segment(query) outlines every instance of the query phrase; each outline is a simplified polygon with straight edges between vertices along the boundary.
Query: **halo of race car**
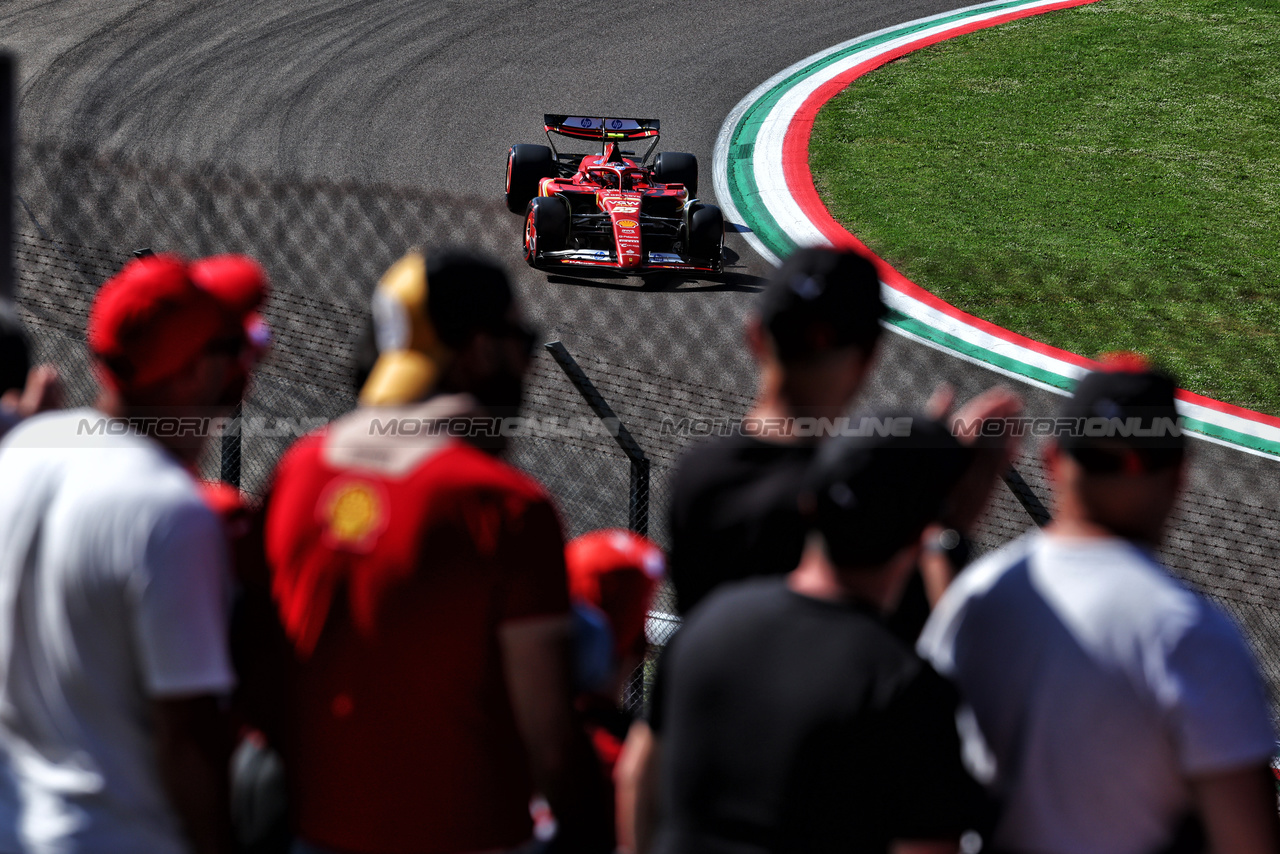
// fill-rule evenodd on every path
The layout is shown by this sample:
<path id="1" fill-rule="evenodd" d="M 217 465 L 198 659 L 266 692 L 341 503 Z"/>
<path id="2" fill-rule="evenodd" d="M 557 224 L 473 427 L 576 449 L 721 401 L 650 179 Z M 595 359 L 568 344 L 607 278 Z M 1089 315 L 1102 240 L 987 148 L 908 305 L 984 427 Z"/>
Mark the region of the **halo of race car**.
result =
<path id="1" fill-rule="evenodd" d="M 679 152 L 662 152 L 652 157 L 660 136 L 659 120 L 545 114 L 543 127 L 550 145 L 516 144 L 510 148 L 507 164 L 505 199 L 509 211 L 524 214 L 524 259 L 533 267 L 543 269 L 582 267 L 602 268 L 629 274 L 680 271 L 717 275 L 723 272 L 724 219 L 719 207 L 697 200 L 698 166 L 695 155 Z M 553 136 L 599 143 L 599 150 L 593 153 L 560 152 Z M 623 150 L 623 144 L 648 141 L 644 151 Z"/>

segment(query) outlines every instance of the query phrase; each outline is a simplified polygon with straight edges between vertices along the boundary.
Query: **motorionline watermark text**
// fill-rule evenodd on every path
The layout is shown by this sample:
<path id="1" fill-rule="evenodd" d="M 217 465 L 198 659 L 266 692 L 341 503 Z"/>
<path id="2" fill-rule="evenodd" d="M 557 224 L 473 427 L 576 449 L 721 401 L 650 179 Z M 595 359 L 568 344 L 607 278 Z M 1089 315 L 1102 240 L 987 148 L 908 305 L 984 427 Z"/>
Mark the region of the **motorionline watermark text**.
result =
<path id="1" fill-rule="evenodd" d="M 871 416 L 738 418 L 689 416 L 663 418 L 660 433 L 665 436 L 700 437 L 746 435 L 759 438 L 782 437 L 816 438 L 835 437 L 910 436 L 914 418 L 907 416 L 877 417 Z M 1185 429 L 1183 417 L 1034 417 L 1020 417 L 959 420 L 952 422 L 952 433 L 965 437 L 1001 438 L 1008 437 L 1179 438 Z"/>
<path id="2" fill-rule="evenodd" d="M 623 429 L 617 417 L 503 416 L 466 415 L 439 418 L 371 417 L 367 430 L 369 437 L 476 438 L 567 438 L 618 437 Z M 820 438 L 835 437 L 910 436 L 914 419 L 910 416 L 874 416 L 742 418 L 715 416 L 664 416 L 659 427 L 660 435 L 687 438 L 742 435 L 761 438 L 780 437 Z M 150 416 L 119 419 L 104 416 L 81 418 L 75 435 L 92 438 L 137 433 L 158 438 L 196 440 L 237 436 L 247 439 L 298 439 L 327 425 L 331 419 L 321 416 L 287 417 Z M 1178 438 L 1185 430 L 1183 417 L 1021 417 L 954 420 L 951 431 L 961 437 L 1001 438 L 1005 437 Z"/>
<path id="3" fill-rule="evenodd" d="M 374 417 L 369 420 L 368 435 L 374 437 L 447 437 L 467 439 L 502 438 L 568 438 L 617 437 L 622 429 L 618 418 L 522 416 L 495 417 L 475 415 L 438 418 Z M 119 419 L 103 416 L 81 418 L 77 425 L 76 435 L 82 437 L 99 437 L 138 434 L 164 439 L 198 440 L 239 436 L 245 439 L 297 439 L 326 426 L 331 420 L 325 417 L 258 417 L 148 416 Z"/>
<path id="4" fill-rule="evenodd" d="M 602 419 L 590 417 L 521 416 L 491 417 L 487 416 L 457 416 L 444 418 L 415 418 L 395 417 L 370 419 L 369 436 L 430 437 L 448 437 L 470 439 L 499 438 L 566 438 L 617 437 L 621 430 L 620 420 L 614 416 Z"/>
<path id="5" fill-rule="evenodd" d="M 103 417 L 83 417 L 77 424 L 76 435 L 86 437 L 115 436 L 138 434 L 159 438 L 192 439 L 219 438 L 225 436 L 237 436 L 271 438 L 299 438 L 328 424 L 330 419 L 322 417 L 254 417 L 234 418 L 227 416 L 140 416 L 124 419 Z"/>

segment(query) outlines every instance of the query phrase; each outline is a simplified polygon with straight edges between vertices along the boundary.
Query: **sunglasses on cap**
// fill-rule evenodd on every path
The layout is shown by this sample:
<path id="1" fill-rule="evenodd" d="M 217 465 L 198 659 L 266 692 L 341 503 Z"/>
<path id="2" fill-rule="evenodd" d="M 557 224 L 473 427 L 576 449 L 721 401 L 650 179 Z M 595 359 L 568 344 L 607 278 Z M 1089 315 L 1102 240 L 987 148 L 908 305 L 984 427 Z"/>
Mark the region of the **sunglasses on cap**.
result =
<path id="1" fill-rule="evenodd" d="M 260 318 L 255 318 L 245 328 L 243 332 L 239 331 L 215 338 L 205 346 L 204 351 L 211 355 L 225 355 L 243 360 L 250 369 L 264 357 L 271 344 L 271 330 L 266 321 Z"/>

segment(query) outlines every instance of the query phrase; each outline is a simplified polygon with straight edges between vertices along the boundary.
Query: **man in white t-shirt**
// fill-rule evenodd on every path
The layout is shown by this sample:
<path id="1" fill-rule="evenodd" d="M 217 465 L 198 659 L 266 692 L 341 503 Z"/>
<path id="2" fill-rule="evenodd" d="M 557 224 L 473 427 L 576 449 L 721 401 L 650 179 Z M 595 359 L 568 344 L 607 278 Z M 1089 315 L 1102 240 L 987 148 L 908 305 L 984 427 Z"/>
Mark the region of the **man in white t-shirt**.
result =
<path id="1" fill-rule="evenodd" d="M 1247 854 L 1280 851 L 1280 830 L 1268 762 L 1274 743 L 1265 693 L 1246 645 L 1227 617 L 1171 577 L 1153 555 L 1183 482 L 1184 444 L 1175 410 L 1173 381 L 1132 355 L 1115 358 L 1081 381 L 1058 422 L 1074 425 L 1044 452 L 1055 498 L 1054 522 L 974 564 L 956 579 L 936 607 L 919 641 L 919 652 L 958 684 L 970 712 L 960 716 L 970 760 L 1004 804 L 992 841 L 996 851 L 1020 854 L 1148 854 L 1189 851 Z"/>
<path id="2" fill-rule="evenodd" d="M 246 257 L 222 256 L 189 263 L 172 255 L 135 259 L 99 290 L 89 316 L 88 342 L 106 389 L 97 407 L 34 416 L 13 429 L 0 449 L 0 646 L 0 852 L 221 852 L 231 850 L 226 804 L 229 739 L 219 702 L 234 685 L 226 640 L 229 584 L 224 534 L 188 472 L 207 432 L 203 419 L 227 413 L 243 392 L 266 285 L 261 269 Z"/>

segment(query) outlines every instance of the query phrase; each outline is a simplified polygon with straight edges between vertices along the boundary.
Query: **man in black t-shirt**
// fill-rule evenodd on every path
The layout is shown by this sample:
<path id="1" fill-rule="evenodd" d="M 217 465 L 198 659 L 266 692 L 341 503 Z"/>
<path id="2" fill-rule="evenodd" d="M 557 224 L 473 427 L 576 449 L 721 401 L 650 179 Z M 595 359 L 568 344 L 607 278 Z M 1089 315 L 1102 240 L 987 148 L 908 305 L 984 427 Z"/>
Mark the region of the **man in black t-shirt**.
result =
<path id="1" fill-rule="evenodd" d="M 773 276 L 747 329 L 747 341 L 761 369 L 755 401 L 735 433 L 701 442 L 686 452 L 677 466 L 669 509 L 669 577 L 675 590 L 677 610 L 683 617 L 716 586 L 731 580 L 786 573 L 797 565 L 805 539 L 796 504 L 801 477 L 822 442 L 849 429 L 885 429 L 884 420 L 849 418 L 849 409 L 875 358 L 885 308 L 874 263 L 851 250 L 808 248 L 793 253 Z M 985 432 L 986 421 L 1015 415 L 1022 409 L 1019 396 L 999 385 L 967 402 L 951 419 L 964 444 L 983 449 L 978 482 L 968 486 L 946 521 L 948 526 L 963 535 L 979 517 L 989 497 L 995 474 L 1008 468 L 1015 446 L 1009 435 L 999 430 L 993 438 Z M 930 600 L 947 585 L 957 566 L 938 566 L 936 559 L 920 570 L 931 573 L 928 583 L 914 573 L 901 610 L 894 617 L 894 630 L 902 637 L 913 641 L 928 612 Z M 950 407 L 951 390 L 942 384 L 929 404 L 931 414 L 940 418 Z"/>
<path id="2" fill-rule="evenodd" d="M 981 791 L 961 766 L 954 690 L 887 629 L 882 618 L 900 596 L 920 550 L 926 526 L 941 515 L 945 500 L 975 458 L 939 423 L 915 417 L 909 435 L 832 441 L 822 447 L 804 480 L 805 519 L 812 530 L 797 569 L 784 578 L 759 578 L 725 586 L 708 597 L 665 650 L 651 712 L 652 742 L 642 762 L 643 791 L 656 799 L 660 821 L 653 836 L 654 803 L 639 803 L 638 852 L 668 854 L 780 852 L 886 852 L 896 840 L 899 852 L 954 852 L 960 833 L 981 823 Z"/>
<path id="3" fill-rule="evenodd" d="M 737 578 L 781 574 L 795 567 L 803 546 L 803 534 L 793 506 L 800 478 L 812 458 L 824 420 L 838 425 L 864 381 L 881 332 L 880 320 L 885 311 L 877 273 L 872 261 L 852 251 L 808 247 L 792 254 L 771 278 L 755 316 L 748 322 L 747 341 L 761 370 L 757 396 L 738 433 L 700 443 L 685 454 L 677 468 L 669 510 L 670 576 L 682 616 L 719 583 Z"/>

